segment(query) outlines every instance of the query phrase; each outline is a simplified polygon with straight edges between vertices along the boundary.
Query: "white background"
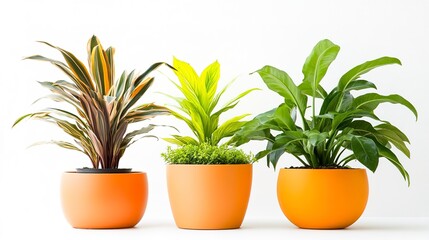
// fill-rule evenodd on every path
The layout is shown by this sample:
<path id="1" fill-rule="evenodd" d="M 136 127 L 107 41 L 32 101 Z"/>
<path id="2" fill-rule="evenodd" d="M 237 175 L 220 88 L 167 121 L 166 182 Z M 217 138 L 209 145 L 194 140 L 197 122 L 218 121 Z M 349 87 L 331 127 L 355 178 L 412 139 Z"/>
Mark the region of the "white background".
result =
<path id="1" fill-rule="evenodd" d="M 49 102 L 44 101 L 32 106 L 34 100 L 49 93 L 35 82 L 65 79 L 64 75 L 48 63 L 20 60 L 26 56 L 37 54 L 60 59 L 59 53 L 34 41 L 43 40 L 67 49 L 86 62 L 86 42 L 94 34 L 100 38 L 105 48 L 113 45 L 116 49 L 116 70 L 118 75 L 124 70 L 144 70 L 156 61 L 171 62 L 173 55 L 188 62 L 199 72 L 216 59 L 221 63 L 221 80 L 224 84 L 238 76 L 238 79 L 225 96 L 231 97 L 250 87 L 260 87 L 261 91 L 250 94 L 226 117 L 243 113 L 257 114 L 277 106 L 281 100 L 275 93 L 268 90 L 257 76 L 247 75 L 267 64 L 286 70 L 298 84 L 302 78 L 301 68 L 306 57 L 316 42 L 327 37 L 342 48 L 322 84 L 327 89 L 335 85 L 340 76 L 352 67 L 365 61 L 383 56 L 399 57 L 403 66 L 387 66 L 367 74 L 364 78 L 375 82 L 381 94 L 399 93 L 412 102 L 419 112 L 418 122 L 405 108 L 395 105 L 383 105 L 377 113 L 403 130 L 410 138 L 411 159 L 399 155 L 411 177 L 411 187 L 407 185 L 394 167 L 382 160 L 376 174 L 368 172 L 370 183 L 370 197 L 364 217 L 429 217 L 429 162 L 427 156 L 428 113 L 429 39 L 429 3 L 424 1 L 340 1 L 105 1 L 1 1 L 0 14 L 0 88 L 1 92 L 0 149 L 0 233 L 6 228 L 32 224 L 48 225 L 53 223 L 66 226 L 59 201 L 59 183 L 62 172 L 89 165 L 89 160 L 83 155 L 53 146 L 26 148 L 34 142 L 53 139 L 63 139 L 65 135 L 55 127 L 43 122 L 27 121 L 12 130 L 11 125 L 17 117 L 27 112 L 49 106 Z M 165 165 L 159 155 L 168 145 L 161 140 L 145 139 L 128 149 L 121 162 L 121 166 L 147 172 L 149 180 L 149 200 L 143 224 L 159 218 L 173 222 L 168 200 L 165 177 Z M 277 173 L 262 160 L 254 164 L 253 188 L 245 221 L 253 219 L 275 219 L 286 221 L 278 206 L 275 192 Z M 172 102 L 156 92 L 175 92 L 163 74 L 169 74 L 169 69 L 160 69 L 157 81 L 143 99 L 144 103 L 154 101 L 162 105 Z M 158 118 L 155 123 L 170 123 L 182 129 L 183 125 L 172 118 Z M 262 144 L 250 143 L 242 148 L 255 151 L 263 149 Z M 291 165 L 290 157 L 283 155 L 278 167 Z M 162 137 L 169 136 L 170 130 L 159 130 L 155 133 Z"/>

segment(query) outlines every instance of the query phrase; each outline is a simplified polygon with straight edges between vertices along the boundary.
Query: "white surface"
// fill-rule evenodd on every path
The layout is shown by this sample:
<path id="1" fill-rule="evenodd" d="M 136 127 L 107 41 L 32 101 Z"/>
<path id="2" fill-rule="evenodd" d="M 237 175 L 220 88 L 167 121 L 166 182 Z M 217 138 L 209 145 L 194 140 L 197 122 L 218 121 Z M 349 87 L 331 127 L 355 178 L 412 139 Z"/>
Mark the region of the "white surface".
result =
<path id="1" fill-rule="evenodd" d="M 429 218 L 362 218 L 349 228 L 340 230 L 312 230 L 300 229 L 289 223 L 286 219 L 268 220 L 245 220 L 241 228 L 233 230 L 190 230 L 178 229 L 173 222 L 164 220 L 147 220 L 143 219 L 135 228 L 128 229 L 108 230 L 89 230 L 75 229 L 67 225 L 61 224 L 32 225 L 16 226 L 5 231 L 5 239 L 37 239 L 60 239 L 64 240 L 71 239 L 87 240 L 102 239 L 106 240 L 115 239 L 164 239 L 185 240 L 202 239 L 206 240 L 213 239 L 219 240 L 256 239 L 297 239 L 304 240 L 308 239 L 329 240 L 345 239 L 350 240 L 360 239 L 393 240 L 403 240 L 404 238 L 412 240 L 425 240 L 429 239 Z"/>
<path id="2" fill-rule="evenodd" d="M 18 235 L 47 233 L 53 223 L 64 221 L 59 204 L 59 183 L 61 172 L 88 165 L 89 161 L 81 154 L 51 146 L 25 148 L 37 141 L 65 138 L 62 132 L 47 123 L 29 121 L 11 130 L 12 122 L 21 114 L 48 106 L 46 101 L 31 107 L 32 102 L 47 93 L 35 81 L 62 79 L 63 75 L 47 63 L 20 60 L 25 56 L 39 54 L 60 59 L 57 52 L 34 41 L 44 40 L 69 50 L 82 59 L 86 60 L 86 42 L 92 34 L 96 34 L 105 46 L 116 46 L 117 73 L 135 68 L 142 71 L 155 61 L 171 62 L 173 55 L 191 63 L 199 71 L 215 60 L 219 60 L 222 70 L 221 78 L 224 84 L 235 77 L 240 77 L 226 95 L 232 96 L 250 87 L 260 87 L 262 91 L 252 93 L 229 114 L 234 115 L 248 112 L 254 114 L 268 110 L 278 105 L 281 99 L 266 88 L 258 77 L 246 75 L 268 64 L 286 70 L 298 84 L 302 77 L 301 69 L 305 59 L 316 42 L 326 37 L 341 46 L 341 51 L 323 81 L 323 85 L 332 86 L 342 74 L 354 66 L 368 60 L 387 55 L 402 59 L 403 66 L 388 66 L 366 75 L 366 79 L 374 81 L 382 94 L 398 93 L 411 101 L 419 111 L 419 119 L 416 124 L 411 113 L 399 106 L 384 105 L 378 113 L 406 132 L 411 140 L 412 159 L 399 155 L 411 176 L 412 184 L 409 188 L 394 167 L 382 160 L 376 174 L 369 173 L 370 197 L 364 217 L 429 217 L 429 163 L 427 155 L 427 136 L 429 132 L 429 116 L 427 87 L 429 72 L 429 1 L 366 0 L 360 1 L 288 1 L 284 0 L 242 1 L 223 0 L 219 1 L 127 1 L 107 0 L 93 1 L 25 0 L 1 1 L 0 14 L 1 47 L 0 64 L 1 113 L 0 133 L 0 227 L 9 226 Z M 148 207 L 142 227 L 122 233 L 139 236 L 146 234 L 189 234 L 189 231 L 177 231 L 168 223 L 151 222 L 155 217 L 171 217 L 166 188 L 164 164 L 159 155 L 168 146 L 164 141 L 143 140 L 127 150 L 120 166 L 148 172 L 150 190 Z M 310 231 L 299 231 L 276 222 L 269 231 L 251 221 L 257 219 L 276 219 L 281 217 L 275 194 L 277 173 L 266 167 L 265 160 L 255 163 L 252 192 L 244 229 L 237 231 L 215 233 L 237 235 L 278 233 L 293 234 L 315 234 Z M 412 232 L 413 228 L 405 221 L 384 225 L 382 221 L 370 221 L 369 225 L 359 225 L 364 233 L 382 234 L 385 230 L 394 237 L 403 224 L 412 230 L 405 229 L 403 234 Z M 163 104 L 171 102 L 155 92 L 161 91 L 170 92 L 173 88 L 160 73 L 158 79 L 143 100 Z M 74 231 L 63 225 L 55 228 L 52 234 L 60 236 L 94 234 L 94 232 Z M 252 143 L 243 147 L 254 152 L 263 148 L 263 144 Z M 179 127 L 184 126 L 171 118 L 156 119 L 156 123 L 174 123 Z M 280 167 L 292 164 L 286 154 L 280 162 Z M 159 137 L 167 136 L 171 131 L 158 130 Z M 353 235 L 354 229 L 338 233 Z M 99 234 L 120 235 L 122 231 Z"/>

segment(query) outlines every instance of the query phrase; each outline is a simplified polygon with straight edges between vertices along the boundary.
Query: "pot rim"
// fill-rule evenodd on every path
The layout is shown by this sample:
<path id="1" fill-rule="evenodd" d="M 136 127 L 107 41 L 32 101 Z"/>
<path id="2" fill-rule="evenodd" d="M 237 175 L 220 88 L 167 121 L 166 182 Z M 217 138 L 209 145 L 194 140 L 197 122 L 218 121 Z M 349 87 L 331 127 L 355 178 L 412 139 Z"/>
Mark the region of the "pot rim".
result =
<path id="1" fill-rule="evenodd" d="M 228 166 L 243 166 L 254 165 L 251 163 L 248 163 L 244 164 L 166 164 L 166 166 L 196 166 L 207 167 L 211 167 Z"/>
<path id="2" fill-rule="evenodd" d="M 66 171 L 62 173 L 65 174 L 72 174 L 89 175 L 123 175 L 140 174 L 146 174 L 146 172 L 140 171 L 122 172 L 103 172 L 86 172 L 70 171 Z"/>

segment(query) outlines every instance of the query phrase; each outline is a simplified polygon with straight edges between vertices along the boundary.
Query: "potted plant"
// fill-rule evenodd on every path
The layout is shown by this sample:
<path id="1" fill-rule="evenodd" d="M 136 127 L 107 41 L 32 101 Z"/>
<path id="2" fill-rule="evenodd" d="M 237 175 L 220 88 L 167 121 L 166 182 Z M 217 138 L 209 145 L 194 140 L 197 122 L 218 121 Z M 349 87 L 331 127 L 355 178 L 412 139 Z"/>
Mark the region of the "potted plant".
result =
<path id="1" fill-rule="evenodd" d="M 45 98 L 61 103 L 61 107 L 53 107 L 25 115 L 16 120 L 14 126 L 24 119 L 38 119 L 53 123 L 70 136 L 73 141 L 51 141 L 46 143 L 55 144 L 63 148 L 74 150 L 84 153 L 91 160 L 91 168 L 85 168 L 63 173 L 61 183 L 61 198 L 63 210 L 66 218 L 71 225 L 76 228 L 125 228 L 132 227 L 139 222 L 145 211 L 148 194 L 146 172 L 133 172 L 129 169 L 119 169 L 119 161 L 128 147 L 153 129 L 156 125 L 149 125 L 133 131 L 127 131 L 128 125 L 158 116 L 168 114 L 168 109 L 152 103 L 135 105 L 155 80 L 149 74 L 164 63 L 155 63 L 141 74 L 123 72 L 120 78 L 115 81 L 114 48 L 110 47 L 105 50 L 97 37 L 93 35 L 87 43 L 89 69 L 70 52 L 45 42 L 43 43 L 59 51 L 66 63 L 38 55 L 26 58 L 49 62 L 66 74 L 71 81 L 64 80 L 39 82 L 52 93 Z"/>
<path id="2" fill-rule="evenodd" d="M 267 157 L 268 166 L 275 167 L 282 154 L 286 152 L 301 163 L 302 167 L 280 169 L 277 186 L 278 201 L 285 216 L 298 227 L 323 229 L 344 228 L 356 221 L 365 209 L 368 196 L 368 182 L 365 169 L 353 169 L 348 164 L 356 160 L 373 172 L 377 169 L 380 158 L 384 158 L 391 162 L 400 172 L 409 184 L 409 175 L 392 149 L 395 148 L 409 158 L 410 152 L 406 145 L 409 141 L 405 134 L 391 123 L 380 118 L 375 112 L 380 103 L 400 104 L 411 110 L 417 119 L 417 111 L 411 103 L 398 94 L 382 95 L 369 91 L 376 88 L 375 84 L 362 78 L 361 75 L 375 68 L 390 64 L 402 64 L 397 58 L 383 57 L 363 63 L 346 72 L 331 91 L 327 92 L 320 84 L 330 65 L 335 59 L 341 47 L 328 40 L 321 40 L 314 48 L 306 60 L 302 70 L 304 78 L 301 84 L 297 86 L 286 72 L 271 66 L 266 66 L 256 71 L 269 88 L 284 98 L 284 102 L 277 107 L 259 115 L 244 125 L 231 141 L 237 146 L 252 140 L 267 140 L 267 148 L 257 154 L 256 158 Z M 360 90 L 366 90 L 363 94 L 353 95 Z"/>
<path id="3" fill-rule="evenodd" d="M 252 165 L 253 157 L 235 148 L 220 143 L 224 138 L 232 136 L 246 121 L 240 121 L 249 114 L 236 116 L 220 124 L 219 119 L 220 115 L 236 106 L 240 99 L 255 89 L 245 91 L 221 107 L 217 108 L 219 101 L 229 85 L 225 86 L 221 91 L 217 91 L 218 83 L 220 76 L 220 64 L 216 61 L 210 65 L 199 75 L 195 71 L 188 63 L 174 58 L 173 65 L 179 83 L 173 83 L 181 91 L 182 97 L 169 96 L 178 102 L 177 111 L 171 110 L 172 115 L 185 122 L 196 137 L 177 135 L 164 139 L 180 147 L 174 149 L 168 147 L 167 152 L 162 154 L 167 164 L 167 181 L 170 204 L 176 225 L 180 228 L 193 229 L 226 229 L 239 228 L 244 218 L 251 190 L 252 176 Z"/>

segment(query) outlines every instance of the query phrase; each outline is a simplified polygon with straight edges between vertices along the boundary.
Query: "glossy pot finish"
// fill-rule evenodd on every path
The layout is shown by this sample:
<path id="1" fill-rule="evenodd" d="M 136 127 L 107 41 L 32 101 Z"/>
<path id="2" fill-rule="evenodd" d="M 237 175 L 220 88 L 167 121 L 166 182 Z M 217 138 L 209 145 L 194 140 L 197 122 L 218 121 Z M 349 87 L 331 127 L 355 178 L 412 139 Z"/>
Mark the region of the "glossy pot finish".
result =
<path id="1" fill-rule="evenodd" d="M 280 169 L 277 186 L 277 194 L 279 203 L 282 210 L 285 215 L 292 223 L 301 228 L 320 229 L 339 229 L 348 227 L 356 221 L 364 211 L 368 197 L 368 181 L 365 169 Z"/>
<path id="2" fill-rule="evenodd" d="M 61 187 L 61 198 L 64 215 L 69 223 L 76 228 L 104 229 L 119 228 L 129 228 L 135 226 L 141 219 L 145 211 L 148 197 L 148 186 L 146 173 L 139 172 L 125 173 L 85 173 L 67 172 L 62 174 Z"/>
<path id="3" fill-rule="evenodd" d="M 251 190 L 252 180 L 252 164 L 222 165 L 191 165 L 180 164 L 176 165 L 167 165 L 167 180 L 170 203 L 175 222 L 179 228 L 192 229 L 232 229 L 240 227 L 244 218 L 246 212 Z"/>

